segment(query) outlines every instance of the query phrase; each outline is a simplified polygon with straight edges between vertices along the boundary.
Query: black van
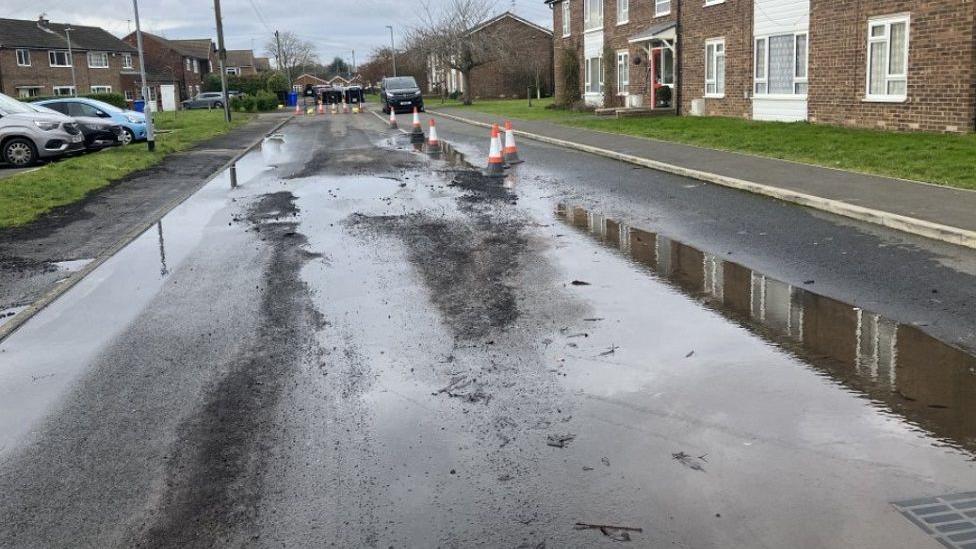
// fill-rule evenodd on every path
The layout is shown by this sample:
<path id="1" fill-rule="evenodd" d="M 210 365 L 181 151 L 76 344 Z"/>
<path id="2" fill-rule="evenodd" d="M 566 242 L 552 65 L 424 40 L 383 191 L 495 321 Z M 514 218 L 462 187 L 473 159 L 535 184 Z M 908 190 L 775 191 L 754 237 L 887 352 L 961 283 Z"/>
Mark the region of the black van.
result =
<path id="1" fill-rule="evenodd" d="M 424 112 L 424 104 L 421 90 L 412 76 L 400 76 L 398 77 L 387 77 L 382 80 L 380 94 L 380 99 L 383 104 L 383 112 L 388 114 L 392 108 L 395 112 L 412 112 L 415 106 L 419 111 Z"/>

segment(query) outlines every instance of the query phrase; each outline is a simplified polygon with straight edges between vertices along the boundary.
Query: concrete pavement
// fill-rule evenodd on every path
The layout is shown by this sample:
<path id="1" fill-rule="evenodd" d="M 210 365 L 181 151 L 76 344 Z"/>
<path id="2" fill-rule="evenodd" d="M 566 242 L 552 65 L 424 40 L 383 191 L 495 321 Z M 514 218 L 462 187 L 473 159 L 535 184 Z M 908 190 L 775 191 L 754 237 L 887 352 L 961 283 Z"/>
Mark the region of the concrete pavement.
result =
<path id="1" fill-rule="evenodd" d="M 523 136 L 714 183 L 771 197 L 934 239 L 976 249 L 976 192 L 750 155 L 559 125 L 551 122 L 518 120 L 515 132 Z M 433 108 L 431 112 L 469 123 L 484 125 L 501 121 L 498 117 L 469 109 Z"/>

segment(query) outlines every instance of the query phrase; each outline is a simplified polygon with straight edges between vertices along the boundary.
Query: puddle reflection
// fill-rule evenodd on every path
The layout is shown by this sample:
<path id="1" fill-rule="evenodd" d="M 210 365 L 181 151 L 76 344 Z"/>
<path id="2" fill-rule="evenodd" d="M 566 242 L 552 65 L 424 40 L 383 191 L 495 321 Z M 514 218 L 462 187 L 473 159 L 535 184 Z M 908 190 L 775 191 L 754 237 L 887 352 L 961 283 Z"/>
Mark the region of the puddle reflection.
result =
<path id="1" fill-rule="evenodd" d="M 916 327 L 900 324 L 875 313 L 778 281 L 763 274 L 655 233 L 631 227 L 581 208 L 559 204 L 556 217 L 627 256 L 709 307 L 736 321 L 761 337 L 791 351 L 832 379 L 863 394 L 956 447 L 976 453 L 976 357 L 927 335 Z"/>

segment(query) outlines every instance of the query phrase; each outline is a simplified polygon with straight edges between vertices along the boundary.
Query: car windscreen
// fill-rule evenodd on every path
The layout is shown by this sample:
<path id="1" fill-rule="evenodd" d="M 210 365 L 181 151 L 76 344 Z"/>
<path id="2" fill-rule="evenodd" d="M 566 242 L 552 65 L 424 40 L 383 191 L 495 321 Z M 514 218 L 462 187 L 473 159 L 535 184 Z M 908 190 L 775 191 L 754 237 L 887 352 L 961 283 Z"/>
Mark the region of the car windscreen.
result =
<path id="1" fill-rule="evenodd" d="M 7 114 L 28 113 L 36 112 L 29 105 L 18 100 L 3 94 L 0 94 L 0 111 Z"/>
<path id="2" fill-rule="evenodd" d="M 413 77 L 393 77 L 385 80 L 384 84 L 387 89 L 397 89 L 418 88 L 416 81 Z"/>

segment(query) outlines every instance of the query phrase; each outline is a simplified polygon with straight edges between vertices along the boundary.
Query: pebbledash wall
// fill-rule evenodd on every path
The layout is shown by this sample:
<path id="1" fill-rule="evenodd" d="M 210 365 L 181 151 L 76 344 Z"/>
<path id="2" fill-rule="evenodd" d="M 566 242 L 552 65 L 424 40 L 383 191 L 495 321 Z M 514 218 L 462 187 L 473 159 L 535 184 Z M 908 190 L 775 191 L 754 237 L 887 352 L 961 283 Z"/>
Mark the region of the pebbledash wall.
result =
<path id="1" fill-rule="evenodd" d="M 627 43 L 627 38 L 670 17 L 678 19 L 678 113 L 684 115 L 700 110 L 702 114 L 767 120 L 800 121 L 910 131 L 973 132 L 976 128 L 976 3 L 969 0 L 698 0 L 671 0 L 671 14 L 663 19 L 654 15 L 655 0 L 629 0 L 630 20 L 617 25 L 617 0 L 604 0 L 602 28 L 584 30 L 584 0 L 548 0 L 553 10 L 555 84 L 557 101 L 564 99 L 562 49 L 575 50 L 580 74 L 580 89 L 585 91 L 586 60 L 598 47 L 630 52 L 631 60 L 641 52 Z M 725 67 L 721 91 L 712 86 L 706 94 L 706 51 L 711 55 L 715 70 Z M 636 94 L 644 92 L 637 85 L 642 68 L 631 64 L 630 83 Z M 608 98 L 594 92 L 584 96 L 588 104 L 603 106 Z M 570 22 L 568 37 L 563 31 L 563 2 L 569 2 Z M 616 82 L 616 66 L 603 66 L 604 80 Z M 722 62 L 714 52 L 720 43 Z M 613 107 L 623 104 L 613 97 Z"/>

